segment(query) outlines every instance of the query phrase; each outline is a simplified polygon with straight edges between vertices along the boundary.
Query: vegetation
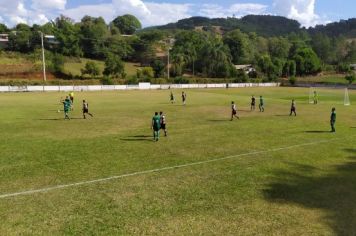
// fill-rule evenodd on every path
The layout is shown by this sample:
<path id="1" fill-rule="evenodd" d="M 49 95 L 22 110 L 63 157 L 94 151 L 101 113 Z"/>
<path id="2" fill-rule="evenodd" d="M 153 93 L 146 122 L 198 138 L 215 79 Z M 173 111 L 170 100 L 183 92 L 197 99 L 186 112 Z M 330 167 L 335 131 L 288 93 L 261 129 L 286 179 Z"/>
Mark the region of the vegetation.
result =
<path id="1" fill-rule="evenodd" d="M 275 88 L 255 88 L 251 89 L 188 90 L 188 105 L 184 107 L 169 104 L 169 91 L 75 92 L 74 111 L 69 114 L 75 119 L 63 121 L 63 112 L 57 113 L 63 107 L 58 101 L 68 93 L 42 93 L 0 94 L 1 123 L 0 150 L 0 195 L 5 194 L 109 177 L 227 157 L 232 158 L 215 162 L 161 171 L 33 194 L 0 199 L 0 231 L 5 235 L 138 235 L 192 235 L 264 235 L 301 235 L 307 233 L 313 235 L 353 235 L 356 230 L 355 208 L 356 204 L 355 129 L 355 106 L 343 107 L 344 90 L 318 90 L 319 102 L 317 106 L 308 104 L 309 89 Z M 153 142 L 149 125 L 154 111 L 164 110 L 167 116 L 168 138 L 162 137 L 158 144 Z M 266 113 L 248 112 L 252 94 L 265 96 Z M 229 122 L 230 104 L 233 100 L 238 103 L 241 121 Z M 334 105 L 337 110 L 336 134 L 329 134 L 329 114 Z M 80 102 L 84 99 L 88 100 L 93 119 L 82 120 Z M 298 117 L 288 117 L 292 97 L 297 100 Z M 243 154 L 268 150 L 289 146 L 289 149 L 238 156 Z M 349 91 L 351 102 L 356 100 L 356 91 Z M 182 90 L 173 90 L 177 98 Z"/>
<path id="2" fill-rule="evenodd" d="M 307 29 L 301 28 L 298 22 L 281 17 L 271 16 L 247 16 L 240 19 L 232 18 L 211 19 L 203 17 L 195 17 L 184 19 L 172 24 L 141 30 L 141 24 L 135 16 L 129 15 L 117 16 L 113 21 L 108 23 L 101 17 L 84 16 L 79 23 L 65 16 L 60 16 L 53 22 L 41 26 L 37 25 L 29 26 L 21 23 L 10 29 L 3 25 L 0 28 L 1 32 L 10 32 L 8 46 L 5 50 L 12 53 L 16 52 L 28 55 L 34 55 L 34 63 L 36 69 L 40 68 L 40 31 L 46 34 L 54 34 L 56 41 L 45 40 L 46 56 L 48 55 L 48 65 L 55 66 L 48 69 L 56 75 L 65 78 L 72 78 L 74 73 L 70 74 L 66 73 L 67 58 L 85 58 L 98 61 L 97 66 L 90 64 L 79 69 L 79 77 L 93 77 L 100 76 L 105 69 L 105 75 L 114 78 L 136 75 L 136 68 L 130 72 L 125 71 L 124 62 L 140 63 L 142 67 L 152 67 L 155 78 L 167 77 L 167 56 L 170 49 L 170 69 L 171 77 L 180 77 L 188 74 L 192 77 L 229 79 L 238 81 L 258 78 L 267 81 L 274 81 L 282 77 L 288 78 L 296 76 L 311 76 L 316 75 L 326 70 L 333 70 L 339 73 L 351 73 L 350 64 L 356 63 L 356 43 L 350 35 L 354 28 L 353 20 Z M 246 76 L 236 69 L 234 65 L 251 64 L 256 70 Z M 348 33 L 344 31 L 346 26 L 350 29 Z M 337 26 L 341 30 L 336 32 Z M 101 68 L 104 63 L 106 68 Z"/>

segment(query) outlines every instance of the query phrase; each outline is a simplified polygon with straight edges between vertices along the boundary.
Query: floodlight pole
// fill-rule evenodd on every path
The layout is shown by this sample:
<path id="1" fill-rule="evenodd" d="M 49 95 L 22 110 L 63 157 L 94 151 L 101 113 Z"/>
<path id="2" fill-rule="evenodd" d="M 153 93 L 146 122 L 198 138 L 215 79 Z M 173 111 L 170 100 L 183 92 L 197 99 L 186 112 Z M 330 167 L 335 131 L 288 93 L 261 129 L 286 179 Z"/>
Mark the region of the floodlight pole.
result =
<path id="1" fill-rule="evenodd" d="M 45 57 L 44 42 L 44 34 L 41 32 L 40 31 L 41 39 L 42 55 L 43 72 L 43 79 L 46 83 L 47 78 L 46 80 L 46 70 Z"/>

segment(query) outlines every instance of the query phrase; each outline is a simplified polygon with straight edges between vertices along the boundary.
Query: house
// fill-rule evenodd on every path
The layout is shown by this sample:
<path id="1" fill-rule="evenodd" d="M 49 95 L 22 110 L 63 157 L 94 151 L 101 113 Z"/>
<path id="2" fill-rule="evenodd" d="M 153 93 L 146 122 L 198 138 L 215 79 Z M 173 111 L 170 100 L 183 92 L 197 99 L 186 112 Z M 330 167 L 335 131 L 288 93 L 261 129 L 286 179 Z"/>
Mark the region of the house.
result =
<path id="1" fill-rule="evenodd" d="M 45 35 L 44 37 L 47 43 L 50 44 L 59 44 L 58 40 L 56 39 L 54 35 Z"/>
<path id="2" fill-rule="evenodd" d="M 0 48 L 6 48 L 8 44 L 9 40 L 9 34 L 0 34 Z"/>
<path id="3" fill-rule="evenodd" d="M 247 74 L 252 73 L 250 72 L 254 72 L 256 71 L 254 67 L 252 65 L 248 64 L 246 65 L 235 65 L 236 70 L 241 70 L 245 72 Z"/>

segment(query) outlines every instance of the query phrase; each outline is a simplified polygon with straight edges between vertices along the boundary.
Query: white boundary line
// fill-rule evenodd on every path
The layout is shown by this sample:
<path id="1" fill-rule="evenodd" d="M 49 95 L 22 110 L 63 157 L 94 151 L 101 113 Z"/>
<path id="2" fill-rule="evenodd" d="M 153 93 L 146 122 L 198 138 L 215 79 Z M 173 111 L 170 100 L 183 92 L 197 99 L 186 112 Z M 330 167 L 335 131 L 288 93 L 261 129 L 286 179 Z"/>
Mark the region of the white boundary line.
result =
<path id="1" fill-rule="evenodd" d="M 42 193 L 60 189 L 84 185 L 86 185 L 124 178 L 134 176 L 170 170 L 187 167 L 199 165 L 231 159 L 239 157 L 248 156 L 280 151 L 290 149 L 307 146 L 310 146 L 318 144 L 327 143 L 340 139 L 341 138 L 333 138 L 335 139 L 325 140 L 289 146 L 264 150 L 260 151 L 256 151 L 247 153 L 228 156 L 220 158 L 196 162 L 173 166 L 154 169 L 143 171 L 135 172 L 128 174 L 124 174 L 122 175 L 85 181 L 69 184 L 59 185 L 51 187 L 44 188 L 12 193 L 4 194 L 0 195 L 0 199 L 10 198 L 18 196 L 26 195 L 30 195 L 38 193 Z M 354 137 L 355 135 L 347 137 Z"/>

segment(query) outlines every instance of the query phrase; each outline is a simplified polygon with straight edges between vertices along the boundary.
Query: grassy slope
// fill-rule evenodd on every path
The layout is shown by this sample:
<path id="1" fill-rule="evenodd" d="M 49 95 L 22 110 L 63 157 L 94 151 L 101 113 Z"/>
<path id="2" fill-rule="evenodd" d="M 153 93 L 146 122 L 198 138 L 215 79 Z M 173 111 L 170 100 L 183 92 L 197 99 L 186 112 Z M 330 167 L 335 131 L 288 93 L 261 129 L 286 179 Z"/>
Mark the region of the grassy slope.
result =
<path id="1" fill-rule="evenodd" d="M 345 78 L 345 75 L 337 74 L 333 75 L 316 76 L 304 77 L 299 77 L 297 78 L 298 82 L 305 83 L 317 83 L 336 84 L 348 84 L 348 82 Z M 355 82 L 352 84 L 356 84 L 356 80 Z"/>
<path id="2" fill-rule="evenodd" d="M 98 64 L 98 65 L 102 74 L 103 71 L 105 66 L 103 61 L 92 60 L 90 59 L 86 59 L 82 58 L 80 63 L 73 62 L 69 62 L 65 63 L 65 69 L 64 67 L 65 73 L 70 73 L 74 75 L 81 75 L 81 69 L 83 69 L 88 61 L 92 61 Z M 125 63 L 125 71 L 129 76 L 131 75 L 135 75 L 138 64 L 134 63 Z"/>
<path id="3" fill-rule="evenodd" d="M 76 119 L 69 121 L 58 120 L 64 114 L 56 112 L 59 107 L 58 100 L 63 94 L 54 93 L 0 94 L 0 108 L 2 112 L 0 119 L 0 194 L 82 181 L 222 157 L 255 151 L 338 138 L 332 142 L 263 154 L 239 157 L 229 160 L 132 177 L 107 182 L 0 200 L 0 231 L 4 234 L 150 234 L 171 235 L 175 234 L 264 235 L 352 235 L 356 233 L 356 154 L 355 133 L 355 106 L 347 107 L 342 106 L 343 94 L 342 90 L 319 90 L 321 103 L 317 106 L 307 104 L 309 89 L 263 88 L 231 90 L 188 90 L 188 106 L 168 104 L 169 91 L 142 91 L 94 93 L 77 93 L 75 111 L 71 115 L 75 118 L 81 118 L 78 100 L 87 98 L 95 118 L 86 120 Z M 153 111 L 163 110 L 167 113 L 169 136 L 156 143 L 151 142 L 150 121 Z M 266 113 L 247 112 L 250 94 L 263 94 L 266 99 Z M 329 113 L 332 106 L 337 106 L 338 117 L 336 134 L 317 132 L 329 130 Z M 229 122 L 229 103 L 236 100 L 241 111 L 241 121 Z M 297 99 L 299 117 L 287 117 L 291 97 Z M 356 92 L 350 92 L 352 101 L 356 101 Z"/>

